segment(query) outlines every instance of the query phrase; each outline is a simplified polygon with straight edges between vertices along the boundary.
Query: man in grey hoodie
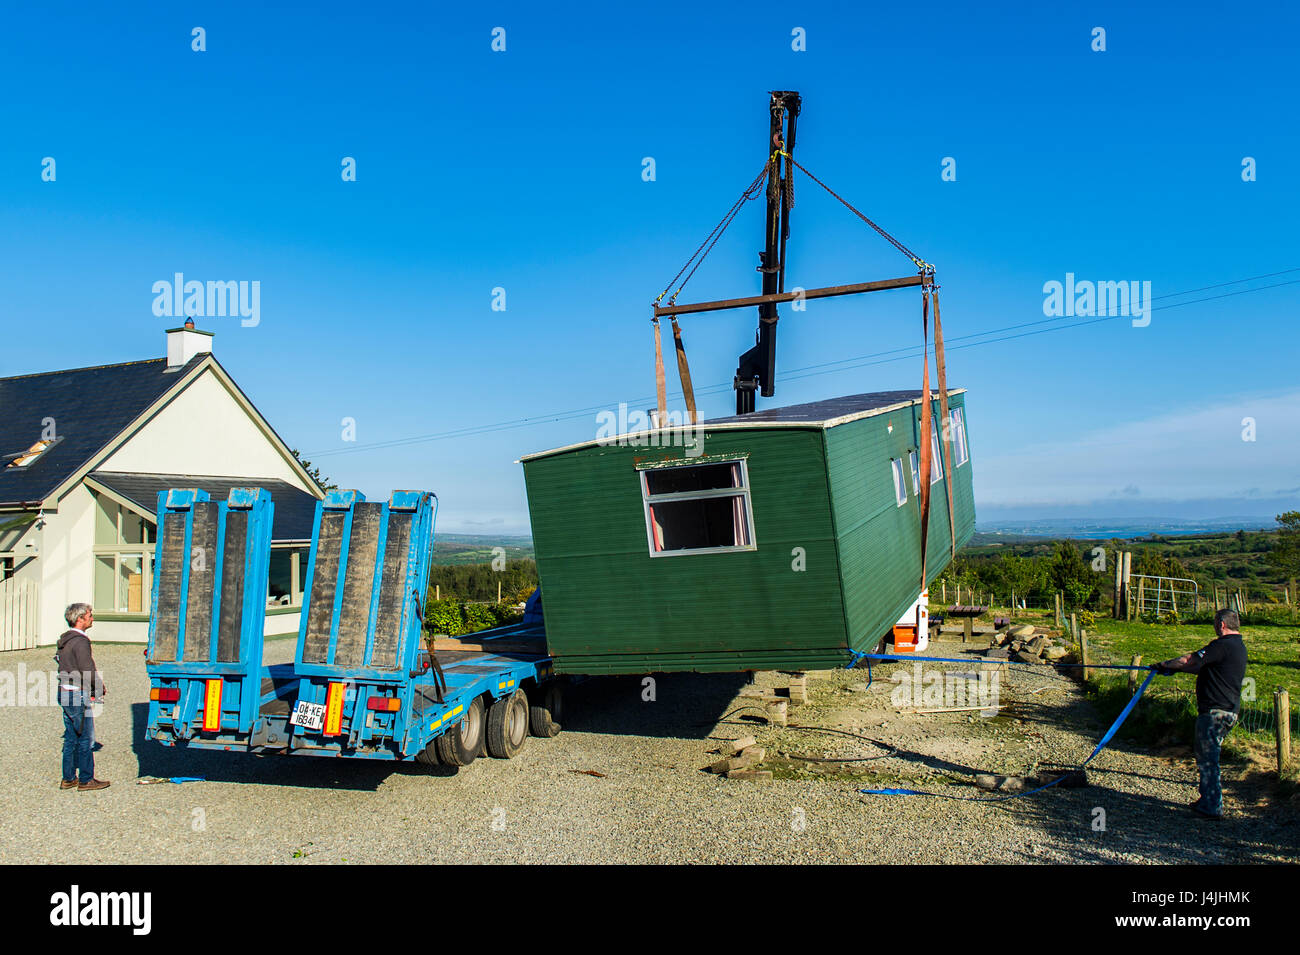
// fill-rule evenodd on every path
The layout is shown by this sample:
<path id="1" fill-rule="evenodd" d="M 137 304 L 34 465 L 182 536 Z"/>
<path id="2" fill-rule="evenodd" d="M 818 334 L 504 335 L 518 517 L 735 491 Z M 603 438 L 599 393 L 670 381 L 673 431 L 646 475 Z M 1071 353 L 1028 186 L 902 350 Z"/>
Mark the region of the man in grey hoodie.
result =
<path id="1" fill-rule="evenodd" d="M 102 698 L 106 691 L 92 656 L 90 641 L 85 631 L 93 625 L 93 609 L 86 603 L 72 603 L 65 611 L 65 619 L 70 628 L 58 640 L 56 658 L 59 665 L 59 700 L 64 716 L 64 733 L 61 790 L 75 788 L 79 791 L 92 791 L 107 788 L 110 783 L 95 778 L 93 754 L 94 736 L 92 702 Z"/>

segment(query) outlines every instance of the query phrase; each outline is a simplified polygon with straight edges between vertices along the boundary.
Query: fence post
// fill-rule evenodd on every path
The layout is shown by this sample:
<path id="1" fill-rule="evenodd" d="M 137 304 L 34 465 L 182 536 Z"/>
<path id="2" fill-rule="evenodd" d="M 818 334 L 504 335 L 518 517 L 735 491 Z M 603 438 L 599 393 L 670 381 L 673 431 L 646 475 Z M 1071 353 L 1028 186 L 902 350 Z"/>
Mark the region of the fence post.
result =
<path id="1" fill-rule="evenodd" d="M 435 584 L 435 600 L 440 600 L 440 584 Z"/>
<path id="2" fill-rule="evenodd" d="M 1120 619 L 1121 611 L 1121 600 L 1122 578 L 1123 562 L 1122 553 L 1117 549 L 1115 559 L 1115 576 L 1113 590 L 1113 608 L 1112 615 L 1113 619 Z"/>
<path id="3" fill-rule="evenodd" d="M 1286 689 L 1276 689 L 1274 695 L 1276 726 L 1277 760 L 1279 777 L 1284 773 L 1290 761 L 1290 709 L 1289 694 Z"/>
<path id="4" fill-rule="evenodd" d="M 1071 637 L 1076 640 L 1079 638 L 1080 632 L 1077 623 L 1077 613 L 1071 613 L 1069 617 L 1069 622 Z"/>
<path id="5" fill-rule="evenodd" d="M 497 601 L 498 605 L 501 601 L 502 595 L 502 584 L 500 580 L 498 580 L 498 592 Z"/>
<path id="6" fill-rule="evenodd" d="M 1083 678 L 1085 682 L 1090 678 L 1090 663 L 1086 633 L 1086 631 L 1078 631 L 1078 638 L 1080 649 L 1080 656 L 1083 667 Z"/>
<path id="7" fill-rule="evenodd" d="M 1130 670 L 1128 677 L 1128 690 L 1131 697 L 1135 691 L 1137 684 L 1137 670 Z M 1143 656 L 1139 654 L 1132 657 L 1131 664 L 1134 667 L 1140 667 Z"/>
<path id="8" fill-rule="evenodd" d="M 1145 577 L 1139 577 L 1138 586 L 1138 595 L 1136 612 L 1137 616 L 1141 615 L 1144 609 L 1145 589 Z"/>

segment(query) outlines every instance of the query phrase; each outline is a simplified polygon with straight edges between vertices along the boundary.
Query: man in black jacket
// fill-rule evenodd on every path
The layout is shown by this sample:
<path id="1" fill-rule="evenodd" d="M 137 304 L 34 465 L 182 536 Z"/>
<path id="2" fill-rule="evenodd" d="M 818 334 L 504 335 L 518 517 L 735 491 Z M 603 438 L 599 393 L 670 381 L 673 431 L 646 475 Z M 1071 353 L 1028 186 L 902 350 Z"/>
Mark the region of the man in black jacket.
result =
<path id="1" fill-rule="evenodd" d="M 1163 673 L 1184 672 L 1195 673 L 1198 714 L 1195 730 L 1195 752 L 1199 778 L 1200 797 L 1189 806 L 1196 814 L 1212 819 L 1222 819 L 1222 798 L 1219 763 L 1221 744 L 1237 721 L 1240 709 L 1240 698 L 1247 665 L 1247 655 L 1239 628 L 1239 616 L 1234 610 L 1220 609 L 1215 614 L 1214 627 L 1218 638 L 1202 649 L 1156 665 L 1157 671 Z"/>
<path id="2" fill-rule="evenodd" d="M 105 688 L 92 656 L 90 641 L 85 631 L 93 625 L 93 609 L 86 603 L 72 603 L 65 611 L 65 618 L 70 628 L 58 640 L 56 658 L 59 664 L 59 700 L 64 716 L 64 733 L 61 790 L 76 788 L 80 791 L 93 791 L 109 787 L 109 782 L 95 779 L 93 754 L 94 736 L 92 702 L 105 696 Z"/>

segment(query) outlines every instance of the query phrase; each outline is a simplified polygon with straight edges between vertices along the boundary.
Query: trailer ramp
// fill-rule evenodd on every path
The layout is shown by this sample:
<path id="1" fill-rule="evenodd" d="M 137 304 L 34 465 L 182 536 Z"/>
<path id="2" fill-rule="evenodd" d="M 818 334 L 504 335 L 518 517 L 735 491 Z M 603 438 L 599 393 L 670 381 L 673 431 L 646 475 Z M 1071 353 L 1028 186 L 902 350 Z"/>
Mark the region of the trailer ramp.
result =
<path id="1" fill-rule="evenodd" d="M 202 489 L 173 489 L 159 493 L 158 532 L 146 667 L 151 678 L 149 725 L 155 736 L 188 740 L 203 734 L 250 733 L 261 709 L 294 688 L 263 673 L 262 658 L 265 599 L 274 508 L 268 491 L 256 488 L 234 488 L 225 501 L 213 502 Z"/>

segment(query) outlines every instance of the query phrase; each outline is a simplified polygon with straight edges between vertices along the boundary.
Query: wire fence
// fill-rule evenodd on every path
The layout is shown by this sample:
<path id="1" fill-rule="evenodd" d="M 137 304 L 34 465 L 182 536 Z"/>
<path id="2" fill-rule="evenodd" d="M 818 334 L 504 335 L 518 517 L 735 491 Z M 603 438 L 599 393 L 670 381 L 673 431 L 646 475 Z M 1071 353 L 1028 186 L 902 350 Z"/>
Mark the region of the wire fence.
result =
<path id="1" fill-rule="evenodd" d="M 1264 699 L 1242 700 L 1236 727 L 1247 732 L 1276 734 L 1279 723 L 1277 710 L 1270 695 Z M 1176 700 L 1194 711 L 1196 707 L 1196 696 L 1194 691 L 1183 686 L 1161 687 L 1154 695 L 1156 698 Z M 1290 726 L 1293 733 L 1300 733 L 1300 702 L 1290 705 L 1288 709 Z"/>

